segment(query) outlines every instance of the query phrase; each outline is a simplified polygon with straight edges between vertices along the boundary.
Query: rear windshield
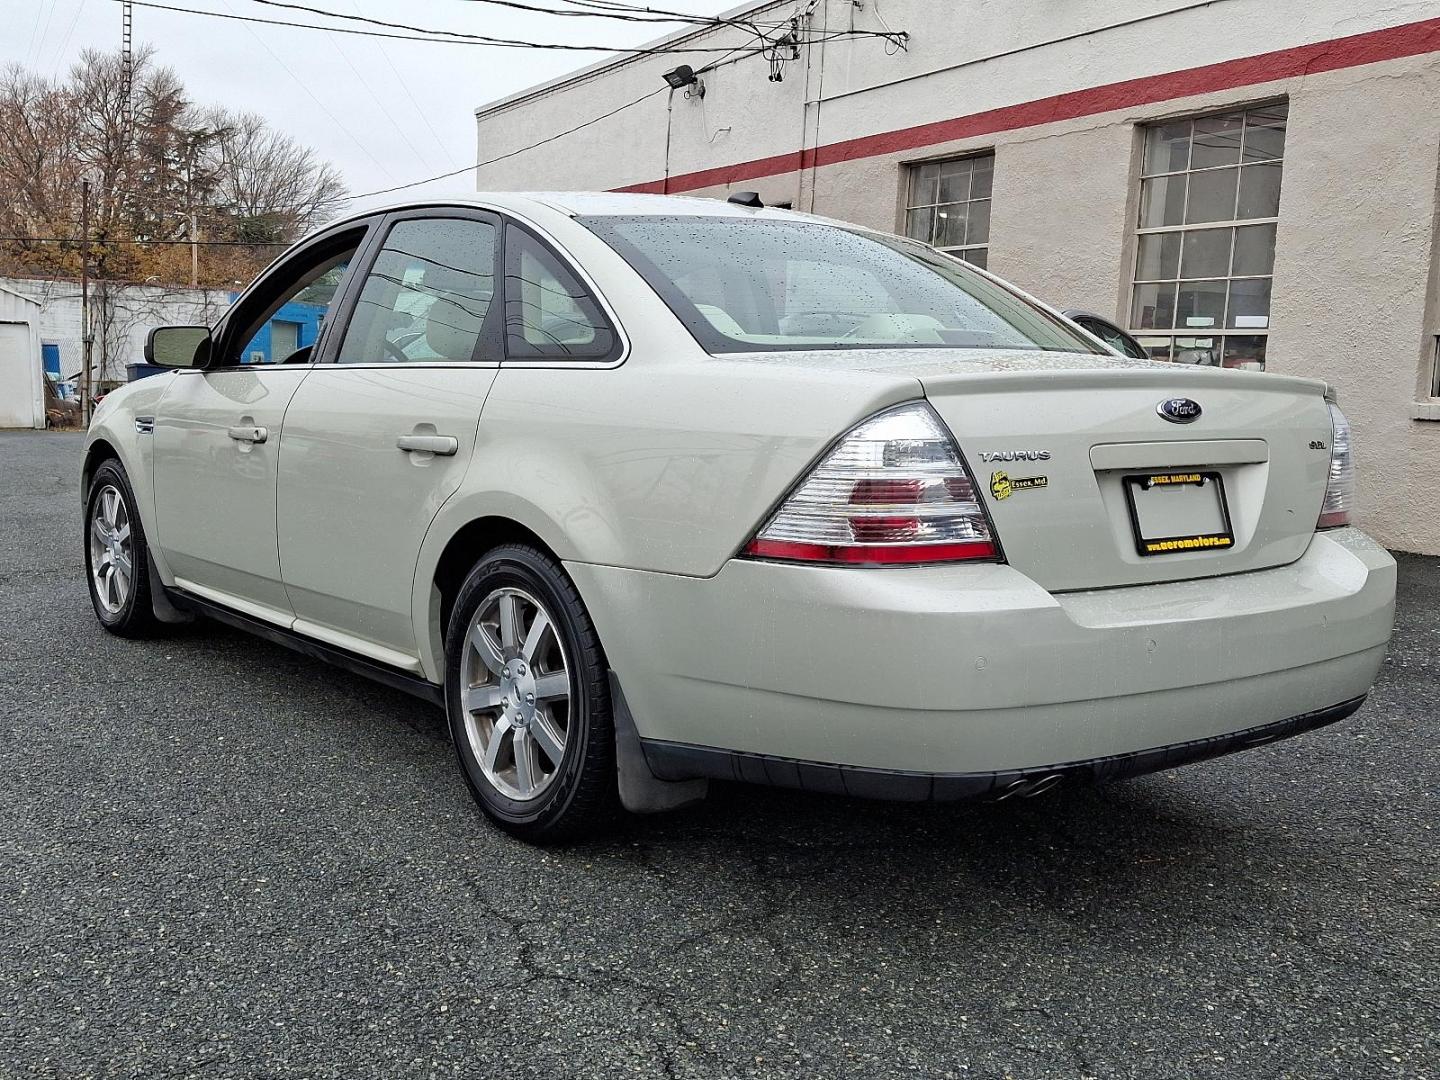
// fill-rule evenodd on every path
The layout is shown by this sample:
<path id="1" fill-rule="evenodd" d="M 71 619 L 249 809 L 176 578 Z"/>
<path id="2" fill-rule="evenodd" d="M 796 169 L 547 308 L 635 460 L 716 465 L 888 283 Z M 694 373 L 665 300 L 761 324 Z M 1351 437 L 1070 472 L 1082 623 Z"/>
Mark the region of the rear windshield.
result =
<path id="1" fill-rule="evenodd" d="M 812 222 L 734 217 L 674 216 L 598 216 L 579 219 L 633 265 L 709 353 L 850 348 L 950 348 L 1017 349 L 1095 353 L 1099 351 L 1057 318 L 958 261 L 912 241 Z"/>

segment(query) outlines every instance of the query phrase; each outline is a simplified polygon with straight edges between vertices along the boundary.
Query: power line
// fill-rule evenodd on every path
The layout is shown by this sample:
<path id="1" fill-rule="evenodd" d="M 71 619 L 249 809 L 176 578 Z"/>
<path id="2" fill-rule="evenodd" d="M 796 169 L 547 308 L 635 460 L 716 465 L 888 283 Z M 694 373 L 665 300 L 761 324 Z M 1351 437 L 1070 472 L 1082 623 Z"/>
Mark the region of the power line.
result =
<path id="1" fill-rule="evenodd" d="M 668 87 L 662 86 L 598 116 L 534 143 L 508 152 L 486 160 L 477 162 L 454 170 L 419 180 L 362 193 L 346 196 L 347 201 L 387 194 L 413 187 L 453 177 L 469 171 L 495 163 L 539 147 L 599 122 L 635 105 L 668 91 Z"/>
<path id="2" fill-rule="evenodd" d="M 649 16 L 651 21 L 701 23 L 712 26 L 724 26 L 763 27 L 769 29 L 782 29 L 790 25 L 793 20 L 782 18 L 778 21 L 765 21 L 752 17 L 722 16 L 697 16 L 676 10 L 629 3 L 618 0 L 559 0 L 585 9 L 584 14 L 605 18 L 615 17 L 614 13 L 624 13 Z M 777 6 L 774 2 L 757 6 Z"/>
<path id="3" fill-rule="evenodd" d="M 70 42 L 85 7 L 87 0 L 80 0 L 77 6 L 68 29 L 57 53 L 55 63 L 52 68 L 52 80 L 58 73 L 60 65 L 63 61 Z"/>
<path id="4" fill-rule="evenodd" d="M 259 24 L 406 41 L 542 50 L 589 52 L 610 52 L 637 55 L 664 55 L 684 53 L 707 54 L 717 51 L 718 46 L 621 46 L 543 42 L 489 36 L 442 29 L 419 27 L 333 12 L 301 5 L 281 3 L 277 0 L 256 0 L 262 3 L 308 12 L 331 18 L 361 22 L 374 25 L 412 31 L 404 34 L 388 31 L 324 25 L 243 15 L 231 11 L 226 13 L 197 9 L 145 0 L 130 0 L 135 6 L 178 13 Z M 803 45 L 843 37 L 873 37 L 893 39 L 893 35 L 881 31 L 843 30 L 822 37 L 798 39 L 785 44 Z M 126 0 L 109 0 L 120 4 Z"/>
<path id="5" fill-rule="evenodd" d="M 397 121 L 383 100 L 375 91 L 370 82 L 345 51 L 339 38 L 330 38 L 330 44 L 348 67 L 375 103 L 419 163 L 423 165 L 424 156 L 410 138 L 404 127 Z"/>
<path id="6" fill-rule="evenodd" d="M 621 47 L 530 42 L 523 39 L 507 39 L 385 21 L 359 15 L 348 15 L 284 0 L 253 0 L 258 4 L 395 29 L 530 48 L 622 52 L 641 54 L 662 54 L 674 52 L 715 52 L 719 46 L 691 48 L 665 45 L 630 47 Z M 840 37 L 878 37 L 903 43 L 907 35 L 903 32 L 848 29 L 829 32 L 823 37 L 798 37 L 797 19 L 779 24 L 766 24 L 768 28 L 787 31 L 783 42 L 777 40 L 775 44 L 800 45 Z M 673 18 L 639 20 L 646 22 L 664 22 L 687 21 L 707 27 L 738 27 L 754 34 L 762 41 L 767 40 L 757 24 L 749 20 L 683 16 L 677 13 Z M 494 3 L 534 11 L 549 10 L 523 4 L 518 0 L 467 0 L 473 3 Z M 588 12 L 551 12 L 553 14 L 564 14 L 585 17 L 617 17 Z"/>
<path id="7" fill-rule="evenodd" d="M 91 238 L 89 247 L 106 247 L 120 245 L 162 245 L 214 247 L 236 246 L 241 247 L 287 247 L 291 245 L 286 241 L 244 241 L 232 240 L 224 241 L 153 239 L 105 239 Z M 20 236 L 0 236 L 0 242 L 39 243 L 57 243 L 72 244 L 78 247 L 84 242 L 78 237 L 62 237 Z"/>
<path id="8" fill-rule="evenodd" d="M 596 13 L 609 12 L 622 12 L 648 15 L 658 17 L 658 21 L 668 20 L 695 21 L 705 20 L 721 23 L 750 22 L 735 17 L 715 16 L 698 16 L 670 9 L 654 8 L 645 5 L 627 3 L 620 0 L 560 0 L 574 6 L 584 8 Z M 771 24 L 778 27 L 785 23 Z"/>
<path id="9" fill-rule="evenodd" d="M 715 54 L 720 47 L 649 46 L 623 47 L 535 42 L 401 24 L 275 0 L 254 0 L 267 6 L 306 12 L 324 17 L 391 28 L 387 30 L 367 30 L 240 15 L 227 5 L 228 13 L 203 10 L 145 0 L 127 0 L 137 6 L 180 13 L 252 23 L 406 41 L 568 51 L 607 51 L 638 56 L 683 53 Z M 734 48 L 696 73 L 702 73 L 736 61 L 734 53 L 745 51 L 747 56 L 770 53 L 780 46 L 792 48 L 844 38 L 875 37 L 903 45 L 908 35 L 904 32 L 845 29 L 802 38 L 798 32 L 798 18 L 772 27 L 786 31 L 775 39 L 767 38 L 755 23 L 746 20 L 691 16 L 662 9 L 641 8 L 609 0 L 563 0 L 592 10 L 585 12 L 562 12 L 515 0 L 469 0 L 525 10 L 609 18 L 598 9 L 625 14 L 642 13 L 666 18 L 635 21 L 684 21 L 711 26 L 726 25 L 748 30 L 758 37 L 758 46 Z M 528 145 L 476 163 L 419 180 L 343 197 L 347 201 L 387 194 L 456 176 L 537 148 L 599 122 L 667 90 L 663 86 L 589 120 Z M 252 29 L 251 34 L 334 122 L 387 176 L 391 174 Z"/>
<path id="10" fill-rule="evenodd" d="M 442 140 L 430 118 L 428 110 L 421 107 L 404 75 L 396 66 L 390 56 L 390 50 L 379 45 L 375 47 L 394 75 L 398 83 L 413 107 L 415 112 L 428 130 L 444 157 L 454 164 L 457 160 L 448 143 Z M 351 6 L 357 14 L 362 14 L 355 0 L 349 0 Z"/>
<path id="11" fill-rule="evenodd" d="M 28 39 L 26 49 L 26 63 L 30 62 L 34 54 L 35 37 L 38 32 L 40 24 L 43 19 L 45 10 L 44 0 L 42 0 L 36 7 L 36 12 L 35 21 Z"/>
<path id="12" fill-rule="evenodd" d="M 299 79 L 295 73 L 261 36 L 252 29 L 247 28 L 255 39 L 275 61 L 330 119 L 338 129 L 344 133 L 379 170 L 384 175 L 393 178 L 393 174 L 370 151 L 365 145 L 319 98 L 310 88 L 308 84 Z M 232 8 L 231 15 L 244 20 L 244 17 L 234 15 Z M 228 0 L 222 1 L 229 10 Z M 128 2 L 139 2 L 139 0 L 128 0 Z M 212 11 L 212 15 L 221 15 Z"/>
<path id="13" fill-rule="evenodd" d="M 411 32 L 457 39 L 458 41 L 482 43 L 507 47 L 523 47 L 578 51 L 621 51 L 605 46 L 591 46 L 587 45 L 539 43 L 516 39 L 502 38 L 440 28 L 431 28 L 377 19 L 358 14 L 350 15 L 282 0 L 253 0 L 264 6 L 307 13 L 324 17 Z"/>
<path id="14" fill-rule="evenodd" d="M 391 193 L 457 176 L 466 172 L 493 164 L 543 146 L 609 118 L 623 111 L 670 90 L 669 86 L 662 86 L 639 97 L 624 103 L 600 115 L 532 143 L 485 160 L 444 173 L 403 184 L 343 197 L 347 202 Z M 705 74 L 763 53 L 763 48 L 742 47 L 732 49 L 722 57 L 697 70 L 696 74 Z"/>
<path id="15" fill-rule="evenodd" d="M 242 15 L 233 12 L 227 13 L 200 10 L 140 0 L 132 0 L 133 5 L 140 7 L 241 22 L 325 31 L 335 33 L 346 33 L 355 35 L 413 41 L 453 44 L 463 44 L 463 42 L 448 42 L 440 39 L 337 27 L 329 27 Z M 125 0 L 110 0 L 119 4 Z"/>
<path id="16" fill-rule="evenodd" d="M 32 30 L 32 46 L 37 63 L 43 51 L 45 40 L 48 36 L 51 23 L 59 0 L 50 0 L 49 7 L 45 14 L 43 28 L 40 32 L 38 40 L 34 39 Z M 40 17 L 37 11 L 36 29 L 40 29 Z M 41 0 L 40 9 L 44 11 L 44 0 Z M 27 60 L 31 51 L 27 48 Z"/>
<path id="17" fill-rule="evenodd" d="M 679 22 L 707 26 L 738 26 L 750 29 L 763 25 L 772 29 L 781 27 L 783 23 L 760 23 L 752 19 L 730 18 L 722 16 L 706 16 L 621 4 L 585 10 L 570 10 L 547 7 L 518 0 L 463 0 L 463 2 L 485 4 L 510 9 L 563 17 L 597 18 L 640 23 L 670 23 Z"/>

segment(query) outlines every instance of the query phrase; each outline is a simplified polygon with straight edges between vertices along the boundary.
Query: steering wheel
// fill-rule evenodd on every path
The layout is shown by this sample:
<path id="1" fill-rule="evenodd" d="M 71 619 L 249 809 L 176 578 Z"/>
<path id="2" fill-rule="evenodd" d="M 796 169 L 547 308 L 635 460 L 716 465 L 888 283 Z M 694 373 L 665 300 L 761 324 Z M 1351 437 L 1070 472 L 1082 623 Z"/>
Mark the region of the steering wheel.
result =
<path id="1" fill-rule="evenodd" d="M 863 317 L 840 337 L 840 341 L 853 340 L 860 336 L 860 331 L 877 319 L 886 320 L 885 325 L 887 329 L 895 329 L 894 316 L 879 314 L 871 314 Z M 865 336 L 880 337 L 876 332 L 877 327 L 869 325 L 870 333 Z M 882 338 L 881 340 L 894 340 L 898 341 L 903 339 L 897 337 L 893 339 Z"/>
<path id="2" fill-rule="evenodd" d="M 404 363 L 409 362 L 409 358 L 398 344 L 392 341 L 388 337 L 383 339 L 383 343 L 386 351 L 390 356 L 390 361 Z"/>
<path id="3" fill-rule="evenodd" d="M 884 320 L 883 327 L 871 325 L 868 336 L 884 342 L 904 345 L 925 343 L 929 340 L 920 335 L 931 333 L 931 328 L 916 324 L 906 324 L 906 318 L 924 319 L 928 316 L 909 316 L 898 314 L 871 315 L 843 334 L 839 340 L 843 341 L 857 339 L 860 331 L 875 320 Z M 938 335 L 940 326 L 936 320 L 930 319 L 937 324 L 935 330 L 937 342 L 941 340 Z"/>
<path id="4" fill-rule="evenodd" d="M 859 335 L 859 331 L 869 322 L 871 317 L 866 317 L 846 331 L 839 339 L 840 341 L 855 340 Z M 874 336 L 873 331 L 870 336 Z"/>

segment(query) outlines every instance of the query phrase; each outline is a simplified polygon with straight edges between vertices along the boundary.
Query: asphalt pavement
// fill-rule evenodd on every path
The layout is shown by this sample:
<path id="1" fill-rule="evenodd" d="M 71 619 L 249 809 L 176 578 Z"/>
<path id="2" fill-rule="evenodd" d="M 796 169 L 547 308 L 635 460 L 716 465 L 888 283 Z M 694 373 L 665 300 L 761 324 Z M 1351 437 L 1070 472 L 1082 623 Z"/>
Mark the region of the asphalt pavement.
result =
<path id="1" fill-rule="evenodd" d="M 0 449 L 0 1077 L 831 1077 L 1440 1078 L 1440 560 L 1401 556 L 1401 605 L 1389 660 L 1368 705 L 1349 721 L 1296 739 L 1172 773 L 1010 805 L 893 806 L 726 785 L 689 812 L 632 821 L 610 838 L 563 850 L 529 848 L 488 827 L 465 791 L 439 710 L 239 632 L 203 622 L 155 642 L 127 642 L 100 631 L 85 595 L 79 537 L 79 436 L 4 432 Z"/>

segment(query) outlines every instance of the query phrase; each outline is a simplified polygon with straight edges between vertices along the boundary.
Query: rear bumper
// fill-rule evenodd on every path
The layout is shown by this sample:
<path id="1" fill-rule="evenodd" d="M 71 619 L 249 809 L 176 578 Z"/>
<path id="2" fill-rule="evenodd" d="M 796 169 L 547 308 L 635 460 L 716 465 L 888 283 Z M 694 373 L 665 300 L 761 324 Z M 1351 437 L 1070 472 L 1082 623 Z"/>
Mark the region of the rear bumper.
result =
<path id="1" fill-rule="evenodd" d="M 830 764 L 642 739 L 646 761 L 657 778 L 679 780 L 701 777 L 794 788 L 821 793 L 900 801 L 999 801 L 1036 796 L 1061 785 L 1096 784 L 1130 778 L 1261 746 L 1333 723 L 1352 715 L 1365 701 L 1361 697 L 1325 709 L 1222 735 L 1132 753 L 1057 764 L 1042 768 L 991 772 L 925 773 Z"/>
<path id="2" fill-rule="evenodd" d="M 699 750 L 734 751 L 743 756 L 923 777 L 986 777 L 1090 769 L 1145 755 L 1261 737 L 1363 698 L 1381 665 L 1393 621 L 1395 565 L 1388 553 L 1356 530 L 1317 533 L 1303 557 L 1285 567 L 1192 581 L 1051 595 L 1011 566 L 986 564 L 871 570 L 733 561 L 708 580 L 572 563 L 569 568 L 594 618 L 643 738 L 656 745 L 656 767 L 676 778 L 686 760 L 699 776 L 723 766 L 698 764 Z"/>

